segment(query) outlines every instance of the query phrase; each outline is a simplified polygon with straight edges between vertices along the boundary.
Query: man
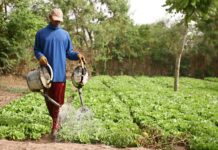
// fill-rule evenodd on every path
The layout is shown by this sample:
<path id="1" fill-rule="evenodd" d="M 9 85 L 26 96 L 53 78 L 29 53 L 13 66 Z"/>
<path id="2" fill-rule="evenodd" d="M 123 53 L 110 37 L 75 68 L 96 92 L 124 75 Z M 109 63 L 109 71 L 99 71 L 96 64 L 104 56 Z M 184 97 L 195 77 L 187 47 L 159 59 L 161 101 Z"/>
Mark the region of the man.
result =
<path id="1" fill-rule="evenodd" d="M 70 59 L 71 60 L 77 60 L 84 61 L 84 59 L 83 55 L 73 51 L 73 48 L 71 40 L 69 33 L 61 28 L 60 27 L 60 23 L 63 22 L 63 14 L 61 10 L 62 9 L 54 8 L 49 15 L 50 22 L 47 27 L 44 28 L 40 30 L 36 33 L 34 49 L 34 52 L 36 57 L 39 61 L 40 65 L 45 65 L 50 64 L 53 70 L 53 78 L 51 86 L 51 88 L 47 89 L 44 90 L 45 93 L 61 105 L 63 105 L 64 101 L 65 85 L 66 87 L 65 81 L 66 83 L 66 58 Z M 58 115 L 59 111 L 59 107 L 55 106 L 55 105 L 48 101 L 46 101 L 47 106 L 49 113 L 52 118 L 52 123 L 51 134 L 54 139 L 56 135 L 59 128 Z"/>

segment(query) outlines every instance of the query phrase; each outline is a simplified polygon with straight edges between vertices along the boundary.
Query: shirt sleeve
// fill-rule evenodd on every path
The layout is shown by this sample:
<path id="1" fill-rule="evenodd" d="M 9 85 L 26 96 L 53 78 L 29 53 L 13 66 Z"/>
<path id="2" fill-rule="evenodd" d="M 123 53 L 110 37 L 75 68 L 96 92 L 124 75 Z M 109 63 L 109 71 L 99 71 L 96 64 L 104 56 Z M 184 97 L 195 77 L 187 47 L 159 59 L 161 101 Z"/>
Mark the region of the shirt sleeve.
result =
<path id="1" fill-rule="evenodd" d="M 44 56 L 42 52 L 42 50 L 40 46 L 40 38 L 39 33 L 38 31 L 35 37 L 34 51 L 35 56 L 38 60 L 41 56 Z"/>
<path id="2" fill-rule="evenodd" d="M 66 57 L 71 60 L 78 60 L 77 53 L 78 55 L 78 52 L 74 52 L 73 49 L 73 47 L 70 36 L 69 35 L 68 33 L 67 36 L 67 44 L 66 53 Z"/>

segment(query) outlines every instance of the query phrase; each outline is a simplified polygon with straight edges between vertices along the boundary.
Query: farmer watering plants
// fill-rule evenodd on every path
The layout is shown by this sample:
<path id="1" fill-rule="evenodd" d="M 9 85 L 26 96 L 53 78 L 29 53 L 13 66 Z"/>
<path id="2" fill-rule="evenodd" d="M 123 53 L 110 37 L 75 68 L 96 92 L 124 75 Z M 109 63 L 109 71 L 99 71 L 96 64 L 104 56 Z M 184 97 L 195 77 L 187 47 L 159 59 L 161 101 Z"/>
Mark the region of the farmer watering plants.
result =
<path id="1" fill-rule="evenodd" d="M 73 47 L 69 33 L 60 27 L 60 23 L 63 22 L 63 14 L 62 10 L 58 8 L 55 8 L 50 11 L 49 18 L 50 22 L 46 27 L 40 30 L 36 34 L 34 48 L 35 57 L 38 59 L 41 66 L 45 66 L 49 64 L 53 71 L 53 78 L 51 82 L 51 87 L 47 89 L 44 89 L 44 93 L 45 93 L 60 105 L 60 106 L 64 104 L 64 98 L 66 83 L 66 58 L 71 60 L 75 60 L 86 61 L 83 55 L 77 52 L 73 52 Z M 55 105 L 49 101 L 46 101 L 47 108 L 52 119 L 51 136 L 54 140 L 60 127 L 58 117 L 60 107 Z"/>

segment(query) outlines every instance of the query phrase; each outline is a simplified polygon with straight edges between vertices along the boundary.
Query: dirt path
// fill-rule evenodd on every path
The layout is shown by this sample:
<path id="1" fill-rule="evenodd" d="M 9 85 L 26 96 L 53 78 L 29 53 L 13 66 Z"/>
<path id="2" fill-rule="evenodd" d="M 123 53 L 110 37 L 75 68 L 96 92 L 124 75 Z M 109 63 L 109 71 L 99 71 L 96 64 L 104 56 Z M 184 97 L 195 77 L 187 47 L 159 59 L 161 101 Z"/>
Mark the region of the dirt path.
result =
<path id="1" fill-rule="evenodd" d="M 3 150 L 118 150 L 118 148 L 114 148 L 106 145 L 101 145 L 85 144 L 67 143 L 45 143 L 27 142 L 29 141 L 24 142 L 12 141 L 4 140 L 0 140 L 0 149 Z M 141 148 L 125 148 L 125 150 L 147 150 L 149 149 Z"/>
<path id="2" fill-rule="evenodd" d="M 13 76 L 9 75 L 11 76 L 0 76 L 0 107 L 1 107 L 20 97 L 26 92 L 28 91 L 25 79 L 20 77 Z"/>
<path id="3" fill-rule="evenodd" d="M 1 107 L 8 104 L 9 102 L 21 96 L 21 94 L 15 93 L 11 93 L 4 90 L 0 89 L 0 107 Z"/>
<path id="4" fill-rule="evenodd" d="M 110 146 L 99 144 L 86 144 L 66 143 L 55 143 L 50 141 L 48 135 L 45 135 L 43 138 L 38 141 L 11 141 L 3 139 L 0 140 L 0 150 L 116 150 L 119 148 L 114 148 Z M 23 95 L 28 92 L 28 88 L 25 79 L 21 77 L 18 77 L 10 75 L 11 76 L 0 76 L 0 108 L 10 103 L 10 102 L 15 100 Z M 148 150 L 148 149 L 140 147 L 141 148 L 123 148 L 126 150 Z"/>

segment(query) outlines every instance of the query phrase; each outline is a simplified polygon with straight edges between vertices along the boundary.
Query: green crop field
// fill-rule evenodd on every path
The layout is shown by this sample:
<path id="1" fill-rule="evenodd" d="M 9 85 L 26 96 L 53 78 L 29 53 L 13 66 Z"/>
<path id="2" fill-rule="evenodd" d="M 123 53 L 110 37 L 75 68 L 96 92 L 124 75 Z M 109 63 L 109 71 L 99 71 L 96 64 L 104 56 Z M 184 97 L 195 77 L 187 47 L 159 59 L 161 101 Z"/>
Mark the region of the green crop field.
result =
<path id="1" fill-rule="evenodd" d="M 83 89 L 83 94 L 85 103 L 92 111 L 94 115 L 93 122 L 93 132 L 70 135 L 65 134 L 68 129 L 63 127 L 63 131 L 59 134 L 60 140 L 84 143 L 102 143 L 119 147 L 142 146 L 156 148 L 163 148 L 170 149 L 173 145 L 180 144 L 185 145 L 192 149 L 200 150 L 201 149 L 214 150 L 218 149 L 218 80 L 215 78 L 209 78 L 202 80 L 187 78 L 180 78 L 180 88 L 178 92 L 173 91 L 173 77 L 152 77 L 140 76 L 136 77 L 126 76 L 95 76 L 90 79 Z M 50 119 L 42 96 L 35 93 L 30 93 L 19 99 L 0 109 L 0 138 L 4 138 L 17 140 L 32 139 L 38 139 L 43 135 L 49 133 L 50 129 Z M 72 96 L 73 100 L 72 105 L 76 108 L 80 108 L 79 98 L 77 93 L 71 90 L 72 84 L 67 82 L 66 98 Z M 94 127 L 96 124 L 97 128 Z"/>

